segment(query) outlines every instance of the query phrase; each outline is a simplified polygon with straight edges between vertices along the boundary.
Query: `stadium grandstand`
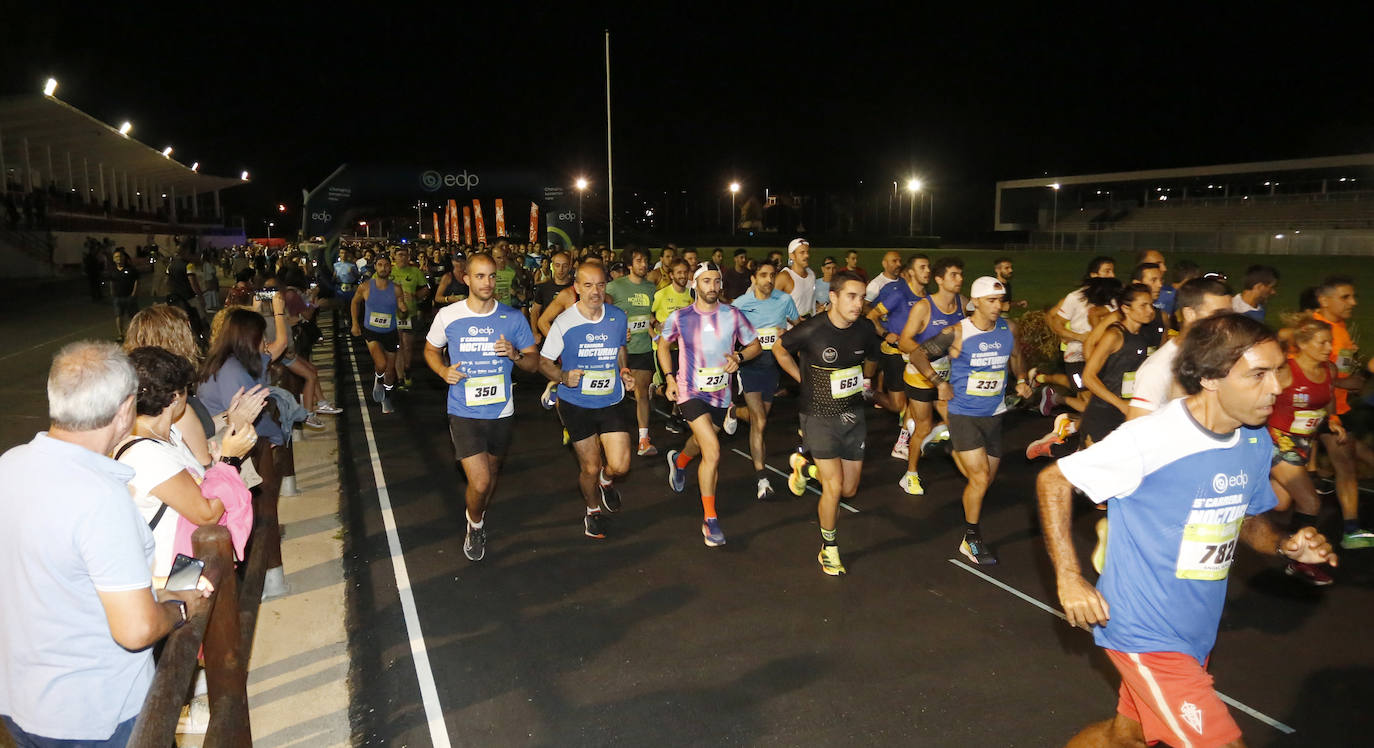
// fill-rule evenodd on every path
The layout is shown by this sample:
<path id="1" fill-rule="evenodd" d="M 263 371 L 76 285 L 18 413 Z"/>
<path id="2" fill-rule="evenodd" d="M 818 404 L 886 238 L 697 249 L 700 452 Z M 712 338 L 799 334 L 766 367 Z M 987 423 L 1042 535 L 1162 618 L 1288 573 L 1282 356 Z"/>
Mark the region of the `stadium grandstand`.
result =
<path id="1" fill-rule="evenodd" d="M 1025 233 L 1031 247 L 1111 251 L 1148 249 L 1279 254 L 1374 255 L 1374 153 L 1353 155 L 1083 175 L 1050 176 L 997 182 L 994 230 Z"/>
<path id="2" fill-rule="evenodd" d="M 87 237 L 96 237 L 131 247 L 157 247 L 162 254 L 170 254 L 178 242 L 194 235 L 202 246 L 243 244 L 242 229 L 225 230 L 220 190 L 247 183 L 249 173 L 226 177 L 202 174 L 197 163 L 185 164 L 174 158 L 171 147 L 159 150 L 134 138 L 131 124 L 109 125 L 51 95 L 56 83 L 50 80 L 48 93 L 0 97 L 0 243 L 0 276 L 29 277 L 46 275 L 80 264 Z"/>

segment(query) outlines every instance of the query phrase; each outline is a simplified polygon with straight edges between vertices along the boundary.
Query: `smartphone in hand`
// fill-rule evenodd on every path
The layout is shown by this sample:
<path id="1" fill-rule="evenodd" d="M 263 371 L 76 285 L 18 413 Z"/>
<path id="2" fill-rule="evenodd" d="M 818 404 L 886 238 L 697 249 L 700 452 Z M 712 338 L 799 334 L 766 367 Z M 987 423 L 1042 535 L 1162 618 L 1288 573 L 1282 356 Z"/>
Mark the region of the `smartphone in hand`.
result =
<path id="1" fill-rule="evenodd" d="M 177 554 L 172 564 L 164 589 L 171 591 L 187 591 L 196 589 L 200 581 L 204 567 L 204 561 L 182 554 Z"/>

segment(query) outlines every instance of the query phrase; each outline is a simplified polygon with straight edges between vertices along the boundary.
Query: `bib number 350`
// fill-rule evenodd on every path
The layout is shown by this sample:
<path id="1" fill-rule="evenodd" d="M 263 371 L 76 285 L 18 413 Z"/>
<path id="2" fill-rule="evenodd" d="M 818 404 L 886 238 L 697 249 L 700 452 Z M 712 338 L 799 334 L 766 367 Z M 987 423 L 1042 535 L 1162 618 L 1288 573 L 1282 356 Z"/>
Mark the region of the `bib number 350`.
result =
<path id="1" fill-rule="evenodd" d="M 470 377 L 463 381 L 466 406 L 473 407 L 505 402 L 506 398 L 504 377 L 499 375 L 480 377 Z"/>

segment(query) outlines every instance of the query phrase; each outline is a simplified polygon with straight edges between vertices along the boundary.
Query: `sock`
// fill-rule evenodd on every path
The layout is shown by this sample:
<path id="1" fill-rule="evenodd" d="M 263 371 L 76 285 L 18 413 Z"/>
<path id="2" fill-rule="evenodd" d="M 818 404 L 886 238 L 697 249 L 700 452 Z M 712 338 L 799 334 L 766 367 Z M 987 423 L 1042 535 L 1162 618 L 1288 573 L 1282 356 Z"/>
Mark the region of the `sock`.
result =
<path id="1" fill-rule="evenodd" d="M 675 460 L 675 465 L 680 469 L 685 469 L 690 463 L 693 458 L 685 453 L 679 453 L 678 457 Z"/>
<path id="2" fill-rule="evenodd" d="M 374 373 L 374 376 L 375 380 L 383 380 L 385 375 L 382 373 Z"/>
<path id="3" fill-rule="evenodd" d="M 1350 535 L 1359 531 L 1359 522 L 1358 517 L 1354 519 L 1345 519 L 1343 525 L 1344 534 Z"/>
<path id="4" fill-rule="evenodd" d="M 394 388 L 394 384 L 385 384 L 384 382 L 384 390 L 388 392 L 389 392 Z"/>
<path id="5" fill-rule="evenodd" d="M 594 508 L 586 508 L 586 515 L 600 514 L 601 512 L 600 507 Z"/>
<path id="6" fill-rule="evenodd" d="M 602 486 L 610 486 L 613 482 L 607 479 L 603 468 L 600 474 L 599 479 L 599 484 Z"/>
<path id="7" fill-rule="evenodd" d="M 966 537 L 976 537 L 980 535 L 980 531 L 979 524 L 975 522 L 971 523 L 966 522 Z"/>
<path id="8" fill-rule="evenodd" d="M 766 479 L 768 476 L 766 470 L 756 470 L 756 481 Z"/>
<path id="9" fill-rule="evenodd" d="M 1290 532 L 1295 532 L 1305 527 L 1311 526 L 1315 527 L 1317 519 L 1316 515 L 1306 514 L 1297 511 L 1293 511 L 1290 523 Z"/>
<path id="10" fill-rule="evenodd" d="M 704 519 L 716 519 L 717 515 L 715 505 L 715 495 L 702 495 L 701 499 L 704 511 Z"/>
<path id="11" fill-rule="evenodd" d="M 824 546 L 836 546 L 837 529 L 827 530 L 821 527 L 820 532 Z"/>
<path id="12" fill-rule="evenodd" d="M 649 438 L 649 428 L 639 428 L 639 440 L 645 440 Z"/>
<path id="13" fill-rule="evenodd" d="M 484 525 L 484 519 L 474 523 L 468 516 L 467 520 L 469 527 L 473 529 L 482 529 Z"/>

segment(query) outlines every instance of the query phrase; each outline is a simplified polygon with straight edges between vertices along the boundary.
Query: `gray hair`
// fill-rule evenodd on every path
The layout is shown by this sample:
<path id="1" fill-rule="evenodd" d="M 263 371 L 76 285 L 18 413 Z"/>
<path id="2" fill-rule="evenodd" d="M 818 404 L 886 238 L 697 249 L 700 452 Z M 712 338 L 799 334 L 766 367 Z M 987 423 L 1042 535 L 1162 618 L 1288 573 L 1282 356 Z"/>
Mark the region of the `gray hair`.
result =
<path id="1" fill-rule="evenodd" d="M 130 359 L 116 344 L 110 342 L 78 341 L 64 346 L 54 357 L 47 383 L 50 422 L 55 427 L 70 431 L 90 431 L 106 427 L 114 420 L 123 402 L 138 390 L 138 377 Z"/>

